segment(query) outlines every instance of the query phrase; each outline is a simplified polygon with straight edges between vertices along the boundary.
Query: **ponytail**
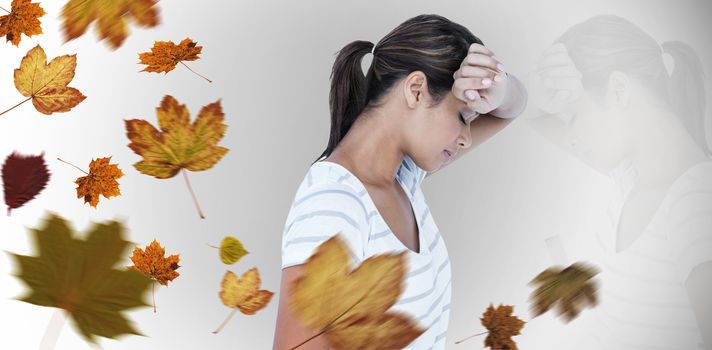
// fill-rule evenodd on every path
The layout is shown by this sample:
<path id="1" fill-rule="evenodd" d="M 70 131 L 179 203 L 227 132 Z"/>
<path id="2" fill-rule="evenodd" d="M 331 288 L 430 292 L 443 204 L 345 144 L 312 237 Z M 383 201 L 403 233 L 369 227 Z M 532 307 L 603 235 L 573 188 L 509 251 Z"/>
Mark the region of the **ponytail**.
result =
<path id="1" fill-rule="evenodd" d="M 674 67 L 667 83 L 669 103 L 689 134 L 708 157 L 712 155 L 705 135 L 706 97 L 702 64 L 699 58 L 691 47 L 681 41 L 668 41 L 661 45 L 664 52 L 670 54 L 674 61 Z"/>
<path id="2" fill-rule="evenodd" d="M 329 99 L 331 122 L 330 136 L 326 150 L 319 156 L 315 162 L 325 156 L 329 156 L 351 127 L 358 116 L 363 110 L 367 103 L 367 82 L 361 67 L 361 59 L 375 47 L 373 43 L 366 41 L 354 41 L 340 50 L 333 66 L 331 74 L 331 85 Z"/>

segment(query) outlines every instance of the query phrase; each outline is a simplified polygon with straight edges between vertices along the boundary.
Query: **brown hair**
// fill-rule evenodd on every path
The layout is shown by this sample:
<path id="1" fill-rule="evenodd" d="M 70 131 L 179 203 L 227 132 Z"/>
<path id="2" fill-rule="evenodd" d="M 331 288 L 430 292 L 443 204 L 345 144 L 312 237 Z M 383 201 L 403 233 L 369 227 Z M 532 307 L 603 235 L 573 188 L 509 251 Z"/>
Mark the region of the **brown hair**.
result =
<path id="1" fill-rule="evenodd" d="M 327 147 L 317 159 L 328 157 L 348 131 L 362 111 L 378 104 L 387 91 L 398 81 L 414 71 L 422 71 L 426 77 L 429 91 L 436 104 L 450 91 L 454 82 L 453 75 L 467 55 L 469 47 L 472 43 L 484 43 L 466 28 L 439 15 L 420 15 L 407 20 L 391 31 L 375 45 L 368 41 L 353 41 L 338 52 L 331 74 L 331 86 L 329 99 L 331 119 L 330 135 Z M 365 77 L 361 68 L 361 59 L 375 47 L 374 56 L 370 67 Z"/>
<path id="2" fill-rule="evenodd" d="M 627 74 L 649 89 L 652 94 L 669 105 L 687 131 L 707 156 L 711 155 L 705 135 L 705 111 L 706 103 L 702 62 L 691 47 L 681 41 L 668 41 L 659 46 L 655 39 L 634 24 L 623 18 L 612 15 L 599 15 L 573 26 L 555 41 L 565 44 L 568 53 L 577 68 L 582 74 L 582 85 L 601 101 L 608 78 L 615 69 Z M 663 61 L 663 53 L 668 53 L 674 60 L 674 68 L 669 76 Z"/>

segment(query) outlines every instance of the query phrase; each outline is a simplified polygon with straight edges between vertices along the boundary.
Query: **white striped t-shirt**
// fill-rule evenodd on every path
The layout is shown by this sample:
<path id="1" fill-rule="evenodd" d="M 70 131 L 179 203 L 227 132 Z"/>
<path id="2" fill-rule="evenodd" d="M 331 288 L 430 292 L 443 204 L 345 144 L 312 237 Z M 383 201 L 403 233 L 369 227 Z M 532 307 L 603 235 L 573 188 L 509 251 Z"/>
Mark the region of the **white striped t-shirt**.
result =
<path id="1" fill-rule="evenodd" d="M 601 284 L 599 305 L 592 310 L 585 310 L 592 315 L 584 327 L 586 340 L 581 339 L 582 349 L 611 350 L 703 350 L 701 333 L 684 283 L 698 264 L 712 260 L 712 160 L 693 165 L 672 184 L 654 216 L 642 233 L 629 247 L 619 252 L 616 248 L 617 227 L 623 203 L 633 184 L 629 183 L 623 191 L 609 205 L 607 219 L 601 221 L 601 226 L 594 227 L 597 245 L 592 246 L 593 262 L 601 268 L 600 278 Z"/>
<path id="2" fill-rule="evenodd" d="M 406 251 L 407 271 L 404 290 L 390 310 L 408 313 L 425 331 L 404 349 L 444 349 L 449 317 L 451 294 L 451 274 L 450 263 L 445 243 L 431 215 L 420 186 L 427 172 L 416 165 L 412 159 L 406 155 L 395 177 L 408 196 L 419 228 L 419 253 L 410 250 L 390 230 L 360 180 L 341 165 L 321 159 L 311 166 L 297 191 L 286 221 L 282 242 L 282 268 L 304 263 L 319 245 L 338 232 L 342 232 L 341 236 L 349 245 L 355 263 L 359 264 L 368 257 L 381 253 Z"/>

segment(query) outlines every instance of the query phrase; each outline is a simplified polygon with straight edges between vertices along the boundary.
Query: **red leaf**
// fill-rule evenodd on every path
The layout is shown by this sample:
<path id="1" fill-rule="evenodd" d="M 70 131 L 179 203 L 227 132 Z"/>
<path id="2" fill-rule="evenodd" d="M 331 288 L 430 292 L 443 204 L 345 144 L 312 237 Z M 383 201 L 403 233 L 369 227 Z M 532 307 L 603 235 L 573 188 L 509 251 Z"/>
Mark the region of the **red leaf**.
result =
<path id="1" fill-rule="evenodd" d="M 10 215 L 11 209 L 18 208 L 34 198 L 39 192 L 45 188 L 50 176 L 43 157 L 44 152 L 37 156 L 28 155 L 27 157 L 14 152 L 6 158 L 2 168 L 2 175 L 4 190 L 5 202 L 8 207 L 7 214 Z"/>

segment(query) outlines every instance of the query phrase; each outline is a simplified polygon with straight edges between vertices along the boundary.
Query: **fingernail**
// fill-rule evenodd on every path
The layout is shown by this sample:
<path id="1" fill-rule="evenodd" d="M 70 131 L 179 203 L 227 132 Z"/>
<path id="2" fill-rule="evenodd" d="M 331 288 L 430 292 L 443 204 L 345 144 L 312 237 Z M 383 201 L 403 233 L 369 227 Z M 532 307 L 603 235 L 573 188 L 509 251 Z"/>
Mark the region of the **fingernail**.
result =
<path id="1" fill-rule="evenodd" d="M 475 98 L 476 96 L 474 91 L 470 90 L 469 90 L 465 92 L 467 99 L 471 100 L 475 100 Z"/>
<path id="2" fill-rule="evenodd" d="M 502 80 L 501 76 L 499 75 L 495 75 L 494 77 L 494 81 L 499 82 Z"/>
<path id="3" fill-rule="evenodd" d="M 498 62 L 497 67 L 500 71 L 504 71 L 504 67 L 500 62 L 499 64 Z"/>
<path id="4" fill-rule="evenodd" d="M 492 81 L 490 79 L 486 78 L 482 80 L 482 84 L 487 86 L 491 85 Z"/>

